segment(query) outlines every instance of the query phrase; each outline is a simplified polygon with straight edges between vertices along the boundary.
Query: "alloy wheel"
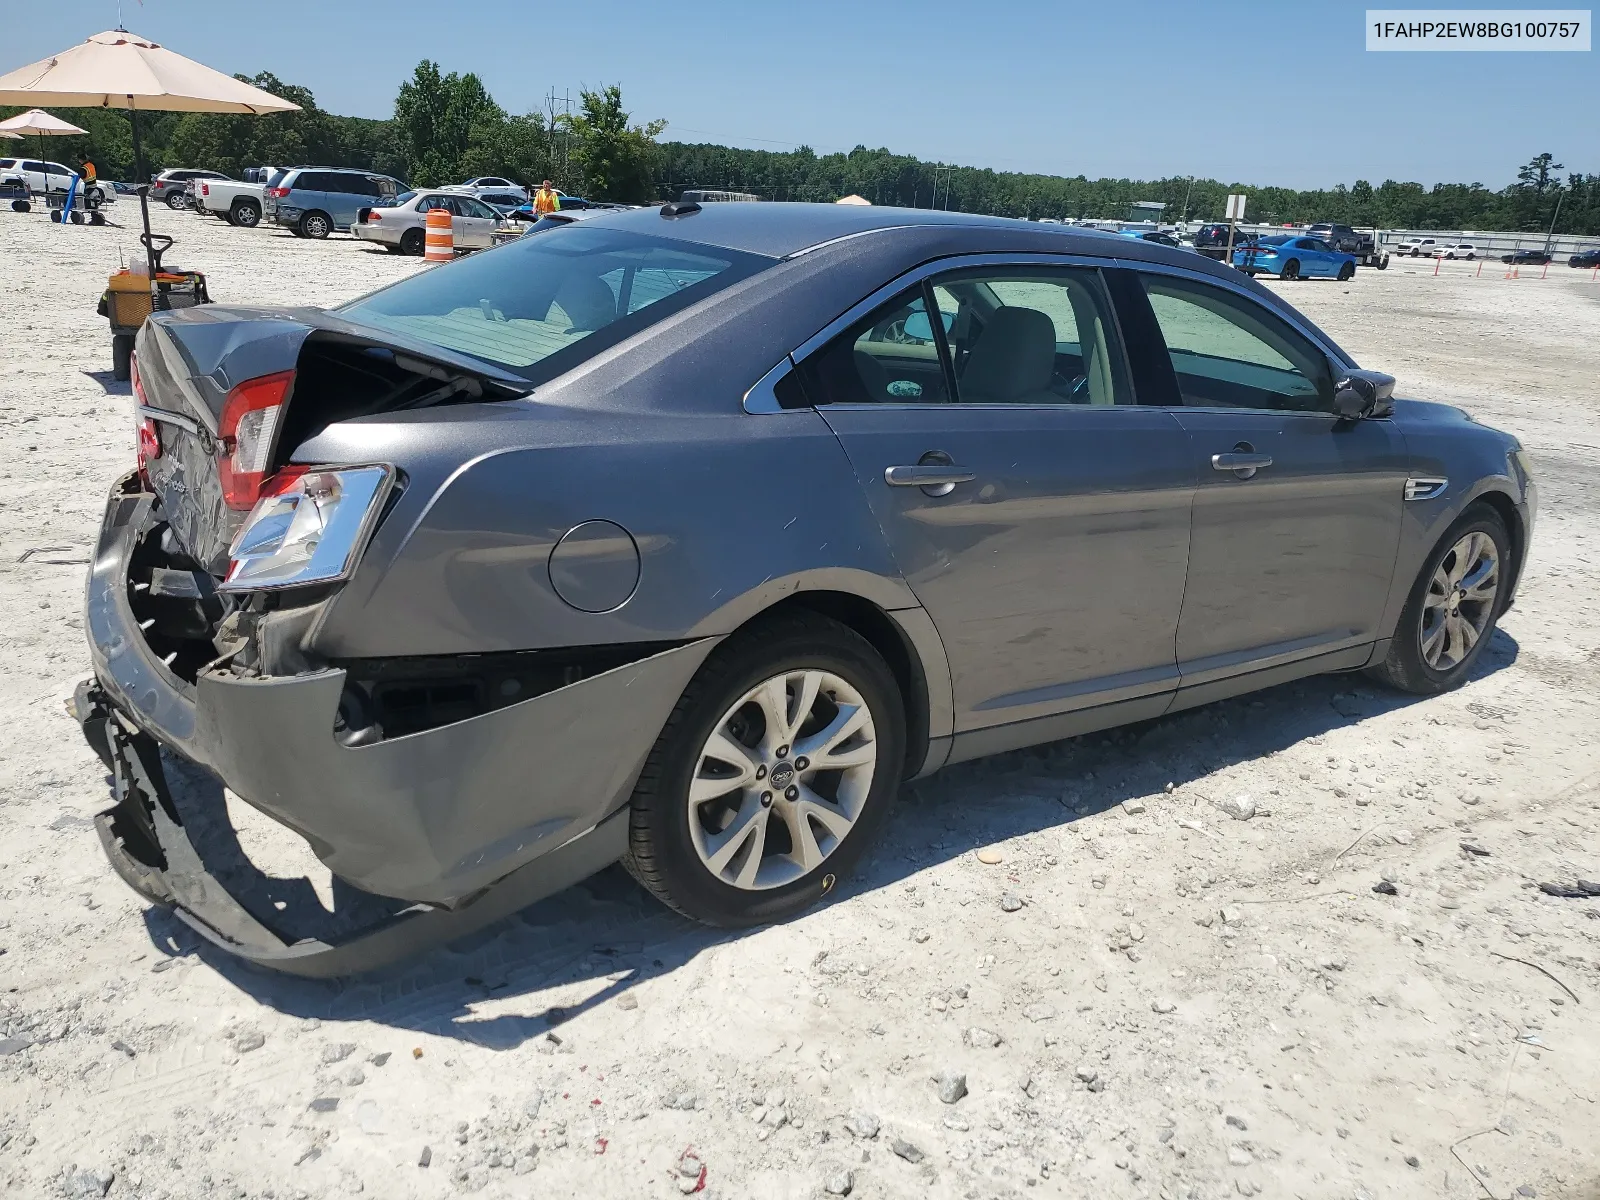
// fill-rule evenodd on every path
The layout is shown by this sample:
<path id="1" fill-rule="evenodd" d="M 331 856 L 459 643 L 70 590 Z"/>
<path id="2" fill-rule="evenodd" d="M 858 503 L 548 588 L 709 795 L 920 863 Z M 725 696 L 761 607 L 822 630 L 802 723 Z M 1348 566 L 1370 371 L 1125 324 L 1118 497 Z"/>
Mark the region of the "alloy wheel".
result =
<path id="1" fill-rule="evenodd" d="M 1494 539 L 1482 531 L 1471 531 L 1458 540 L 1437 566 L 1425 596 L 1420 621 L 1421 653 L 1426 665 L 1436 671 L 1449 671 L 1461 663 L 1478 644 L 1494 614 L 1500 585 L 1499 552 Z"/>
<path id="2" fill-rule="evenodd" d="M 752 688 L 721 716 L 700 752 L 686 798 L 692 842 L 703 866 L 722 882 L 742 890 L 757 891 L 780 887 L 806 876 L 822 864 L 847 837 L 865 809 L 878 759 L 878 743 L 872 714 L 860 692 L 841 676 L 826 670 L 804 669 L 776 674 Z"/>

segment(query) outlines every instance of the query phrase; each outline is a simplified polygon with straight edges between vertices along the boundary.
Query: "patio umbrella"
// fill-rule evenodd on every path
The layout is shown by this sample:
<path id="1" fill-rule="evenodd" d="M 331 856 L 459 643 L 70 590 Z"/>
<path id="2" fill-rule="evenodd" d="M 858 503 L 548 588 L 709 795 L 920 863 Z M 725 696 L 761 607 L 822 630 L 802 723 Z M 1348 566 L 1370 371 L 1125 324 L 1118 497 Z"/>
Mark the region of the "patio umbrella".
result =
<path id="1" fill-rule="evenodd" d="M 166 111 L 252 114 L 299 111 L 299 106 L 187 58 L 121 28 L 97 34 L 61 53 L 0 76 L 0 104 L 44 104 L 72 107 L 126 108 L 129 112 L 135 162 L 135 181 L 140 200 L 148 263 L 153 277 L 155 270 L 154 255 L 149 246 L 148 186 L 139 139 L 139 111 Z"/>
<path id="2" fill-rule="evenodd" d="M 38 136 L 45 183 L 44 189 L 47 194 L 50 190 L 50 174 L 45 156 L 43 139 L 47 136 L 86 136 L 86 131 L 37 108 L 35 108 L 0 122 L 0 131 L 18 137 L 26 133 L 32 133 Z"/>

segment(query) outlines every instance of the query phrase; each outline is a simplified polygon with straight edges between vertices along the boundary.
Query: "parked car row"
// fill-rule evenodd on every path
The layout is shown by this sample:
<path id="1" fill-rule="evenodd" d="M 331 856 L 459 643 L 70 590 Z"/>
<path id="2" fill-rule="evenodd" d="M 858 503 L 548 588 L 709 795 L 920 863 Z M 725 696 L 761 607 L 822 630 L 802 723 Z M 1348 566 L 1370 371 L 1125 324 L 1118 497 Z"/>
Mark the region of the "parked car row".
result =
<path id="1" fill-rule="evenodd" d="M 106 191 L 106 186 L 98 181 L 84 185 L 82 178 L 78 173 L 61 163 L 23 158 L 0 157 L 0 183 L 18 184 L 30 193 L 39 194 L 68 191 L 75 180 L 82 186 L 82 206 L 91 209 L 99 207 L 116 193 Z"/>

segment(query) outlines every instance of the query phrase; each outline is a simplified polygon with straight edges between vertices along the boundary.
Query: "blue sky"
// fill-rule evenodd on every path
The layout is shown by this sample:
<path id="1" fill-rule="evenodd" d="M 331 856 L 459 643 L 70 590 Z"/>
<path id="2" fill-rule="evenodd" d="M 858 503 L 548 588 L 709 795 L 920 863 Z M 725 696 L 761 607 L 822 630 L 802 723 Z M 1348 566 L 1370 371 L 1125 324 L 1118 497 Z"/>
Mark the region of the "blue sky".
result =
<path id="1" fill-rule="evenodd" d="M 1518 164 L 1547 149 L 1570 170 L 1600 171 L 1600 65 L 1594 54 L 1366 53 L 1363 5 L 1312 1 L 1070 4 L 1025 0 L 922 0 L 918 4 L 820 1 L 798 4 L 696 0 L 552 0 L 544 5 L 396 0 L 123 0 L 125 26 L 223 71 L 252 73 L 263 68 L 311 89 L 323 108 L 352 115 L 388 116 L 398 84 L 424 56 L 451 70 L 477 72 L 500 103 L 512 112 L 538 107 L 544 92 L 617 82 L 635 119 L 666 118 L 667 137 L 783 150 L 804 142 L 821 152 L 864 144 L 962 164 L 1069 175 L 1152 177 L 1193 174 L 1249 183 L 1315 187 L 1357 179 L 1509 183 Z M 0 0 L 0 73 L 25 64 L 117 23 L 116 0 Z"/>

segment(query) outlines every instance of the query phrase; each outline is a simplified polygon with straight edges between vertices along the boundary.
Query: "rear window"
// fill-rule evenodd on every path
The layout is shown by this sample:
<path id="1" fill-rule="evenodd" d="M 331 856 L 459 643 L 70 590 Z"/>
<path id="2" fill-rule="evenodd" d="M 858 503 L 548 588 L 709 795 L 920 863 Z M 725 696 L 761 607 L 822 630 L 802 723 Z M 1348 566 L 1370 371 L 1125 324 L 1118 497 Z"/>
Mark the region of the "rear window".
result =
<path id="1" fill-rule="evenodd" d="M 1279 246 L 1287 244 L 1291 239 L 1286 235 L 1274 235 L 1257 239 L 1257 244 L 1265 246 Z"/>
<path id="2" fill-rule="evenodd" d="M 776 260 L 748 253 L 617 230 L 574 225 L 543 236 L 521 239 L 443 268 L 415 275 L 338 310 L 348 319 L 415 340 L 444 347 L 508 369 L 536 382 L 555 377 L 584 359 L 683 308 L 765 268 Z"/>

